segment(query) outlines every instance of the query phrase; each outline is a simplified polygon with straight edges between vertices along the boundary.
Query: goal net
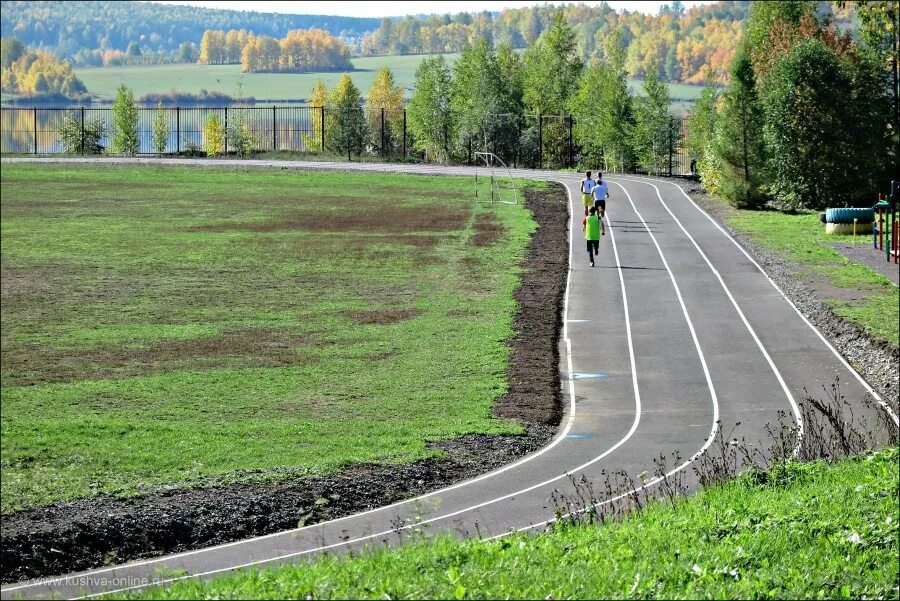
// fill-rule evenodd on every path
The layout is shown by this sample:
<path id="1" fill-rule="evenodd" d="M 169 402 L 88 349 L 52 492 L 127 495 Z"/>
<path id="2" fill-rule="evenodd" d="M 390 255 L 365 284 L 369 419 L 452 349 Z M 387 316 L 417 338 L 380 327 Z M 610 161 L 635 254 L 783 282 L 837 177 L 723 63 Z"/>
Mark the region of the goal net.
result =
<path id="1" fill-rule="evenodd" d="M 487 152 L 475 152 L 475 196 L 476 202 L 481 200 L 488 201 L 492 204 L 496 202 L 507 204 L 518 204 L 518 191 L 510 171 L 503 161 L 493 153 Z"/>

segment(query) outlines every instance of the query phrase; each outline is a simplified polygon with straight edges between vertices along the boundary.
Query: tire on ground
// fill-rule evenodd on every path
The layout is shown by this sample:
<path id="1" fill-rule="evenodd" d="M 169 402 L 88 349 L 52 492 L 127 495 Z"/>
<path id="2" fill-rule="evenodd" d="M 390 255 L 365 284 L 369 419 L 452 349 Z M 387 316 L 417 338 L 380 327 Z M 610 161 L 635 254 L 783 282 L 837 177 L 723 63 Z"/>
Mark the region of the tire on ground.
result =
<path id="1" fill-rule="evenodd" d="M 870 208 L 830 208 L 826 210 L 826 223 L 839 224 L 852 224 L 855 218 L 858 224 L 874 223 L 874 210 Z"/>
<path id="2" fill-rule="evenodd" d="M 825 233 L 829 235 L 852 235 L 854 232 L 854 224 L 850 223 L 826 223 Z M 873 230 L 873 223 L 858 223 L 856 225 L 856 235 L 867 234 L 871 234 Z"/>

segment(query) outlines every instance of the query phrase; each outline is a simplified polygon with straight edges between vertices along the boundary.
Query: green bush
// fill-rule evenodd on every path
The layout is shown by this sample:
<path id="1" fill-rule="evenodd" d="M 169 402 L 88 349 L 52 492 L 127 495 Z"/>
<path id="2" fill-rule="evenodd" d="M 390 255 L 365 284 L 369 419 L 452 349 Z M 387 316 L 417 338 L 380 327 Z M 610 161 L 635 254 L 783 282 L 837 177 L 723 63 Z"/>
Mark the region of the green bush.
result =
<path id="1" fill-rule="evenodd" d="M 111 141 L 110 148 L 113 153 L 133 156 L 139 152 L 139 138 L 137 129 L 138 119 L 138 111 L 133 92 L 123 84 L 119 87 L 116 98 L 112 106 L 113 123 L 115 133 Z"/>
<path id="2" fill-rule="evenodd" d="M 101 118 L 97 117 L 86 121 L 83 128 L 80 119 L 76 118 L 69 112 L 64 117 L 60 127 L 58 141 L 63 147 L 66 153 L 81 153 L 93 155 L 101 154 L 104 149 L 100 142 L 106 135 L 106 128 Z"/>

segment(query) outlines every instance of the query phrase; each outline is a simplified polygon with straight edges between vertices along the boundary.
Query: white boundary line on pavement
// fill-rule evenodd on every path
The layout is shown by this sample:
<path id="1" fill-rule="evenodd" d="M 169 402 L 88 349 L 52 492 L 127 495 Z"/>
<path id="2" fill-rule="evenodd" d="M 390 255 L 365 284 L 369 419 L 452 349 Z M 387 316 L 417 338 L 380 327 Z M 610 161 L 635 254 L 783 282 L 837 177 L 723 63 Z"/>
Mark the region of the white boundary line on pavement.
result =
<path id="1" fill-rule="evenodd" d="M 677 188 L 686 199 L 724 235 L 728 238 L 741 253 L 755 266 L 817 336 L 821 341 L 839 360 L 842 364 L 859 382 L 889 415 L 897 426 L 900 427 L 900 419 L 894 411 L 857 371 L 851 366 L 843 356 L 827 339 L 822 333 L 800 310 L 795 304 L 745 248 L 706 211 L 695 202 L 685 191 L 681 185 L 663 180 L 649 180 L 649 178 L 641 178 L 633 176 L 625 176 L 636 181 L 642 181 L 646 180 L 669 184 Z"/>

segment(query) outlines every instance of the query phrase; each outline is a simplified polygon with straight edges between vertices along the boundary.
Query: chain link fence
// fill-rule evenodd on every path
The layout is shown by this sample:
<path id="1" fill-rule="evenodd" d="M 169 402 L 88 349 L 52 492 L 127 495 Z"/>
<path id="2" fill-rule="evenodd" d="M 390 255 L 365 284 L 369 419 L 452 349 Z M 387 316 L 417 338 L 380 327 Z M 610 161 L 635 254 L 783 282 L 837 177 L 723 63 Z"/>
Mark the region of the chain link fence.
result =
<path id="1" fill-rule="evenodd" d="M 340 109 L 310 106 L 272 106 L 262 107 L 167 107 L 162 109 L 168 132 L 161 153 L 154 143 L 154 125 L 158 108 L 144 107 L 138 109 L 138 156 L 176 155 L 204 156 L 210 148 L 210 117 L 215 114 L 223 144 L 215 152 L 227 155 L 279 151 L 321 155 L 350 161 L 366 159 L 424 161 L 409 129 L 406 109 Z M 685 118 L 672 115 L 669 126 L 656 131 L 649 150 L 645 149 L 639 161 L 628 139 L 615 139 L 615 130 L 605 137 L 592 135 L 592 131 L 601 127 L 600 117 L 585 115 L 541 115 L 508 113 L 491 115 L 475 132 L 459 136 L 450 155 L 450 162 L 472 165 L 475 151 L 492 152 L 513 168 L 602 169 L 609 172 L 643 172 L 664 175 L 691 175 L 694 164 L 685 146 Z M 0 107 L 0 151 L 4 154 L 87 154 L 108 153 L 115 130 L 111 107 L 43 108 Z M 62 133 L 67 126 L 76 142 L 64 143 Z M 94 140 L 90 135 L 92 126 L 102 133 Z"/>

